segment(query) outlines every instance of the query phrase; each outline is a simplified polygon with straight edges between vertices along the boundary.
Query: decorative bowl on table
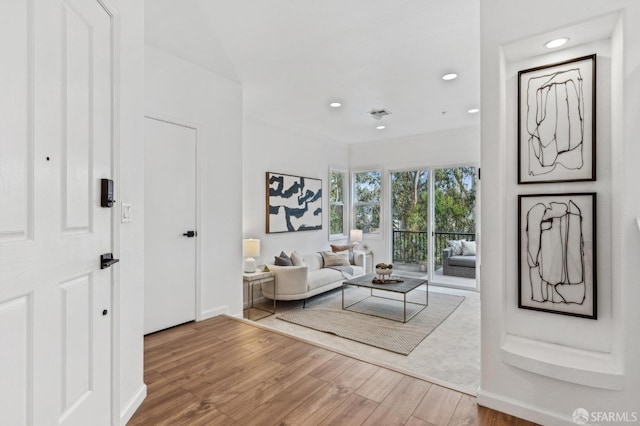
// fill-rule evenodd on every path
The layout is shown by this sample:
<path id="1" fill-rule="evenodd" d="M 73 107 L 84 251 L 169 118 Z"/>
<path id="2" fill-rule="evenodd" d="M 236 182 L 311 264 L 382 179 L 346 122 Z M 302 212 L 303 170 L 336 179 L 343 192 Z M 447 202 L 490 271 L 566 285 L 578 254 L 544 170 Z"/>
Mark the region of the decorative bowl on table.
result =
<path id="1" fill-rule="evenodd" d="M 393 268 L 392 264 L 390 264 L 378 263 L 375 268 L 376 274 L 377 274 L 379 279 L 384 280 L 388 278 L 392 273 L 393 272 Z"/>

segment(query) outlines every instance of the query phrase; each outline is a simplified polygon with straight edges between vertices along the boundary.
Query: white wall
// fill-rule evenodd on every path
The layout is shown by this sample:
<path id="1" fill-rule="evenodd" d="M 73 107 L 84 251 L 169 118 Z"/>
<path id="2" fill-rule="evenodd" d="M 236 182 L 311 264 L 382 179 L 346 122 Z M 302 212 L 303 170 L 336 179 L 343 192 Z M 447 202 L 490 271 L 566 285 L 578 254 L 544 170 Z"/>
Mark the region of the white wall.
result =
<path id="1" fill-rule="evenodd" d="M 389 171 L 406 170 L 429 167 L 445 167 L 461 165 L 479 165 L 480 153 L 480 130 L 477 126 L 396 139 L 351 145 L 349 153 L 351 171 L 378 169 L 383 170 L 383 193 L 388 194 Z M 365 242 L 374 254 L 374 263 L 390 262 L 390 202 L 388 196 L 383 194 L 382 234 L 378 236 L 365 236 Z"/>
<path id="2" fill-rule="evenodd" d="M 256 259 L 257 264 L 273 263 L 273 257 L 283 250 L 288 254 L 293 250 L 303 253 L 329 249 L 328 208 L 328 200 L 327 193 L 329 186 L 328 178 L 330 166 L 348 169 L 348 148 L 344 145 L 319 136 L 308 135 L 289 130 L 270 123 L 264 122 L 252 117 L 245 116 L 243 130 L 243 220 L 242 238 L 257 238 L 261 240 L 261 256 Z M 323 201 L 322 230 L 266 234 L 266 186 L 265 175 L 266 171 L 322 179 L 322 187 L 325 194 Z M 240 240 L 240 234 L 236 238 Z"/>
<path id="3" fill-rule="evenodd" d="M 629 1 L 568 0 L 561 2 L 546 0 L 528 3 L 494 0 L 481 3 L 482 55 L 482 208 L 483 262 L 481 270 L 482 290 L 482 377 L 478 400 L 481 404 L 547 425 L 572 424 L 571 415 L 576 408 L 583 408 L 590 412 L 615 412 L 632 419 L 634 411 L 640 418 L 640 372 L 637 361 L 640 357 L 638 297 L 640 233 L 634 219 L 640 214 L 640 205 L 634 170 L 640 159 L 639 145 L 633 136 L 639 132 L 640 94 L 640 27 L 640 3 Z M 596 191 L 598 195 L 597 241 L 598 261 L 598 321 L 517 309 L 517 194 L 564 191 Z M 589 183 L 517 185 L 516 151 L 517 131 L 517 71 L 591 53 L 598 53 L 597 152 L 597 181 Z M 586 25 L 589 20 L 623 8 L 621 19 L 606 31 L 592 31 L 601 35 L 585 44 L 540 57 L 519 54 L 518 59 L 507 54 L 510 44 L 562 33 L 562 28 L 576 24 Z"/>
<path id="4" fill-rule="evenodd" d="M 142 214 L 144 196 L 143 137 L 144 65 L 143 61 L 144 43 L 144 2 L 140 0 L 113 0 L 113 4 L 118 14 L 119 28 L 119 67 L 116 73 L 119 84 L 119 109 L 116 113 L 120 122 L 119 132 L 120 144 L 120 175 L 118 201 L 132 202 L 138 210 L 137 215 Z M 125 424 L 146 395 L 146 388 L 143 381 L 143 324 L 144 258 L 144 226 L 141 220 L 136 222 L 120 225 L 120 253 L 113 253 L 122 260 L 118 265 L 119 285 L 113 297 L 118 299 L 119 311 L 114 313 L 114 328 L 117 328 L 119 343 L 116 347 L 114 374 L 119 382 L 119 389 L 116 389 L 116 411 L 113 419 L 120 419 L 120 424 Z"/>
<path id="5" fill-rule="evenodd" d="M 242 90 L 239 84 L 148 45 L 145 48 L 145 114 L 152 116 L 190 125 L 197 128 L 199 180 L 198 197 L 198 221 L 199 275 L 201 304 L 197 307 L 196 318 L 202 319 L 221 314 L 242 315 L 242 261 L 241 252 L 242 206 Z"/>

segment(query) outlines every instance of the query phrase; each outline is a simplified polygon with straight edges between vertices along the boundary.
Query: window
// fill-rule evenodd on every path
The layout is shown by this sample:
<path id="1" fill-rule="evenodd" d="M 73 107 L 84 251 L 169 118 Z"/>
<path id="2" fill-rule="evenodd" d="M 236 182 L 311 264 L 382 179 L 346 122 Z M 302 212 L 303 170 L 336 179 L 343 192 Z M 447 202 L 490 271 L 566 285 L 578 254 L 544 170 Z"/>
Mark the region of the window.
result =
<path id="1" fill-rule="evenodd" d="M 354 186 L 354 200 L 353 204 L 355 223 L 355 228 L 363 230 L 363 234 L 380 234 L 381 191 L 381 173 L 379 170 L 358 172 L 353 174 Z"/>
<path id="2" fill-rule="evenodd" d="M 330 174 L 329 215 L 329 219 L 330 239 L 335 239 L 344 238 L 346 235 L 346 218 L 347 210 L 345 205 L 346 197 L 346 192 L 348 188 L 346 184 L 347 180 L 347 173 L 339 170 L 330 170 Z"/>

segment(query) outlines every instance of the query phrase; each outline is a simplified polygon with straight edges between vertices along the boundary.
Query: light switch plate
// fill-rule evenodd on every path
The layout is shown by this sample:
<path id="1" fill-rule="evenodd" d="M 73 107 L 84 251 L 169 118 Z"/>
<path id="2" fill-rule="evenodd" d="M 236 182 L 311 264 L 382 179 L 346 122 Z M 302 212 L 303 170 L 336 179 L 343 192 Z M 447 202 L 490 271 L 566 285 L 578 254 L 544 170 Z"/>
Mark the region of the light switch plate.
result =
<path id="1" fill-rule="evenodd" d="M 124 201 L 121 205 L 121 216 L 121 222 L 124 223 L 128 223 L 132 222 L 132 204 L 130 203 L 124 203 Z"/>

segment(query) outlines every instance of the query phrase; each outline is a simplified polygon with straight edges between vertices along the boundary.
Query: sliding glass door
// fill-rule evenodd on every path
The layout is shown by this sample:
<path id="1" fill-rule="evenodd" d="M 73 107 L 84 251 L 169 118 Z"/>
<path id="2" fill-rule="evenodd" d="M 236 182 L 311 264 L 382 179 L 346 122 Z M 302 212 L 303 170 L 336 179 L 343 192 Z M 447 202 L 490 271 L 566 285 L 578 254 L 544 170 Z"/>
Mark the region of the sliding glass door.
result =
<path id="1" fill-rule="evenodd" d="M 476 167 L 461 166 L 461 167 L 433 169 L 434 182 L 433 238 L 432 243 L 434 255 L 431 282 L 454 286 L 475 288 L 476 258 L 475 234 L 476 230 Z"/>
<path id="2" fill-rule="evenodd" d="M 429 173 L 427 169 L 409 171 L 393 172 L 389 175 L 391 180 L 392 228 L 392 253 L 393 263 L 398 267 L 403 267 L 407 271 L 414 270 L 426 273 L 428 264 L 429 246 Z"/>
<path id="3" fill-rule="evenodd" d="M 394 269 L 407 275 L 427 275 L 432 283 L 461 287 L 475 288 L 475 242 L 476 220 L 476 167 L 461 166 L 452 168 L 426 169 L 390 172 L 392 234 L 391 239 L 391 250 Z M 455 246 L 456 251 L 446 250 L 450 245 Z M 465 251 L 461 251 L 463 239 Z"/>

